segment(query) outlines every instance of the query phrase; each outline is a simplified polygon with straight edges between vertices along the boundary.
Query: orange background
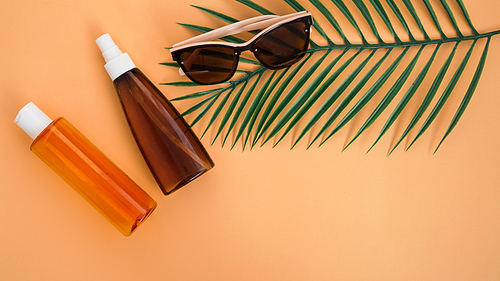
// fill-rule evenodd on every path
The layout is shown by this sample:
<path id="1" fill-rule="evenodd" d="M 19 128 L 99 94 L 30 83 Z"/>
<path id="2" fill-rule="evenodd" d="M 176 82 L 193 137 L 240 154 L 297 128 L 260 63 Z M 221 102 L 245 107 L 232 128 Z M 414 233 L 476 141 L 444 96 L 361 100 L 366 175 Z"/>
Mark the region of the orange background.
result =
<path id="1" fill-rule="evenodd" d="M 493 37 L 487 62 L 475 95 L 461 121 L 436 154 L 432 153 L 449 121 L 440 121 L 407 152 L 400 148 L 388 158 L 386 154 L 395 135 L 384 138 L 369 154 L 365 154 L 378 131 L 370 130 L 344 152 L 340 152 L 354 129 L 346 128 L 322 147 L 305 151 L 304 144 L 291 151 L 286 143 L 271 150 L 271 145 L 245 152 L 209 145 L 209 137 L 202 140 L 217 165 L 213 170 L 168 197 L 163 196 L 145 165 L 130 133 L 111 82 L 103 67 L 104 62 L 94 40 L 108 32 L 122 50 L 129 53 L 136 64 L 155 84 L 180 80 L 175 70 L 157 64 L 172 60 L 166 47 L 196 34 L 174 23 L 179 22 L 216 26 L 221 25 L 188 4 L 198 4 L 241 18 L 257 15 L 234 1 L 170 0 L 138 1 L 30 1 L 3 0 L 0 15 L 0 214 L 0 280 L 500 280 L 500 129 L 500 95 L 498 75 L 500 36 Z M 19 109 L 31 100 L 54 119 L 63 115 L 158 202 L 158 209 L 131 237 L 125 238 L 120 233 L 29 150 L 30 138 L 12 122 Z M 500 29 L 498 0 L 465 1 L 471 17 L 480 33 Z M 169 99 L 193 90 L 159 86 Z M 277 2 L 259 1 L 278 13 L 284 14 L 292 11 Z M 193 104 L 176 103 L 181 111 Z M 205 127 L 194 127 L 200 135 Z M 467 89 L 467 84 L 459 84 L 460 89 Z"/>

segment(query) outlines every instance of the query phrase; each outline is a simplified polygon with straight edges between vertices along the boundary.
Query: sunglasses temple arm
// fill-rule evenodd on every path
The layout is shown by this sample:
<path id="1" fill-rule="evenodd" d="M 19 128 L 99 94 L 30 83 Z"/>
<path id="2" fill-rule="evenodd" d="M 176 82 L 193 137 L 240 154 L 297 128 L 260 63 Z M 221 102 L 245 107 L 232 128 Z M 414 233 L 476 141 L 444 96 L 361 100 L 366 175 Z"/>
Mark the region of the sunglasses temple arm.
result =
<path id="1" fill-rule="evenodd" d="M 284 20 L 291 17 L 297 17 L 298 14 L 304 14 L 308 12 L 302 11 L 304 12 L 300 12 L 292 14 L 281 16 L 275 16 L 271 18 L 261 20 L 261 21 L 250 23 L 241 27 L 237 27 L 231 28 L 224 34 L 224 36 L 241 33 L 243 32 L 256 30 L 259 29 L 264 29 L 274 24 Z"/>
<path id="2" fill-rule="evenodd" d="M 208 41 L 230 35 L 254 30 L 261 29 L 268 27 L 278 22 L 290 17 L 295 17 L 302 14 L 307 14 L 307 11 L 300 12 L 282 16 L 272 15 L 264 15 L 251 18 L 228 25 L 208 32 L 178 43 L 173 45 L 174 48 L 180 46 L 199 42 Z"/>
<path id="3" fill-rule="evenodd" d="M 245 25 L 249 25 L 253 23 L 267 20 L 277 18 L 280 16 L 272 15 L 263 15 L 234 23 L 208 32 L 178 43 L 173 45 L 172 47 L 176 47 L 193 43 L 205 41 L 209 41 L 215 39 L 240 32 L 244 31 L 237 31 L 244 29 Z"/>

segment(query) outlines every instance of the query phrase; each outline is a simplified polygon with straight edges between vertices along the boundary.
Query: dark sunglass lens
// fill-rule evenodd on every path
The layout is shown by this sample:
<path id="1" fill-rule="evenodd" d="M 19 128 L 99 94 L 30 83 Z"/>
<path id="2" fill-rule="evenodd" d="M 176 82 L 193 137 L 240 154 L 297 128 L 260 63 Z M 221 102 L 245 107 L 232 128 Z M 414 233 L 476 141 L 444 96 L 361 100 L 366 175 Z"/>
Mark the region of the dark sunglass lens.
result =
<path id="1" fill-rule="evenodd" d="M 193 81 L 200 84 L 213 84 L 222 82 L 228 80 L 233 75 L 237 65 L 238 57 L 235 53 L 234 49 L 230 47 L 220 46 L 207 46 L 205 47 L 195 47 L 184 50 L 178 57 L 177 61 L 182 67 L 186 75 Z"/>
<path id="2" fill-rule="evenodd" d="M 306 53 L 309 43 L 309 31 L 310 25 L 305 21 L 297 21 L 285 24 L 275 29 L 264 35 L 254 43 L 254 47 L 253 50 L 255 55 L 264 66 L 273 69 L 283 68 L 291 65 L 300 60 Z"/>

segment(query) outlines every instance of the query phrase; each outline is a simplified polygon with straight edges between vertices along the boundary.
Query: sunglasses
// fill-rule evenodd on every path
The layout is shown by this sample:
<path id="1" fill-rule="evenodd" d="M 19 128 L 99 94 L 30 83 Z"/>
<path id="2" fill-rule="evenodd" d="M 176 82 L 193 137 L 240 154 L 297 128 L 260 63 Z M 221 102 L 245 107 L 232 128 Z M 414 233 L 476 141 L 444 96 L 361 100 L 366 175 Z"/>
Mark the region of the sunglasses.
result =
<path id="1" fill-rule="evenodd" d="M 172 57 L 180 66 L 180 75 L 184 74 L 195 83 L 206 85 L 224 82 L 230 79 L 236 71 L 240 54 L 247 50 L 251 51 L 262 65 L 270 69 L 279 69 L 288 67 L 297 62 L 306 54 L 308 48 L 312 22 L 312 15 L 304 11 L 283 16 L 269 15 L 258 16 L 222 27 L 173 45 L 171 52 Z M 247 42 L 239 44 L 211 41 L 215 39 L 230 35 L 265 28 Z"/>

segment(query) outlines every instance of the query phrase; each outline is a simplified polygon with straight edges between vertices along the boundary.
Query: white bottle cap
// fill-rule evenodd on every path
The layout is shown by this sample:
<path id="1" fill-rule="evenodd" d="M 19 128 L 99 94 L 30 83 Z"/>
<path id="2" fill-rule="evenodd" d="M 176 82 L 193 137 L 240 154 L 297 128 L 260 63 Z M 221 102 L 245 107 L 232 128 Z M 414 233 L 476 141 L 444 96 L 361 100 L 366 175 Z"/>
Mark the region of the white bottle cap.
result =
<path id="1" fill-rule="evenodd" d="M 22 129 L 33 139 L 35 139 L 53 120 L 51 119 L 32 102 L 30 102 L 20 110 L 14 121 L 18 126 Z"/>
<path id="2" fill-rule="evenodd" d="M 107 33 L 96 39 L 96 42 L 99 47 L 106 62 L 105 67 L 108 73 L 112 80 L 114 80 L 124 73 L 136 67 L 127 53 L 123 53 L 116 45 L 112 39 Z"/>

